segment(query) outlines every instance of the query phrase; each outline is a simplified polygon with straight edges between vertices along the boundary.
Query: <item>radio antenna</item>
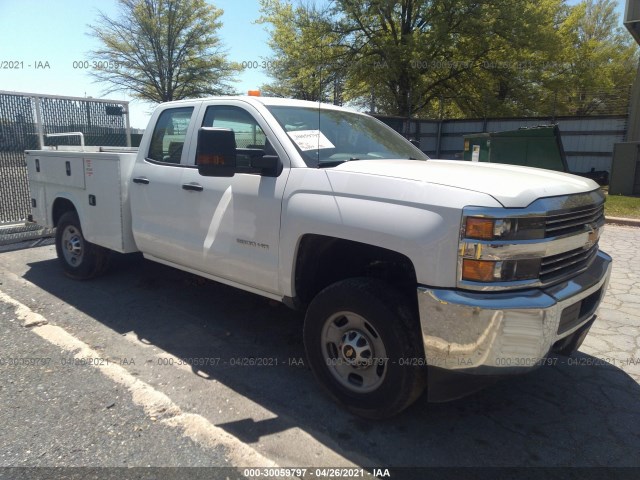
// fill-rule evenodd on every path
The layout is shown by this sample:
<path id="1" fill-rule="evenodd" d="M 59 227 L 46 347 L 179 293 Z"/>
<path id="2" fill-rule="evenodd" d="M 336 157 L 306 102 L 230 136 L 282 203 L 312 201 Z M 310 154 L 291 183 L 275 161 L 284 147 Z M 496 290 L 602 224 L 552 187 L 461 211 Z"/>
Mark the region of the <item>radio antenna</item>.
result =
<path id="1" fill-rule="evenodd" d="M 320 60 L 319 68 L 318 89 L 318 129 L 317 148 L 318 168 L 320 164 L 320 139 L 322 134 L 321 131 L 321 111 L 322 89 L 322 69 L 324 60 L 323 53 L 323 40 L 324 36 L 320 36 L 319 40 Z M 316 19 L 319 23 L 321 20 L 321 16 L 318 11 L 314 7 L 314 14 L 316 17 Z"/>
<path id="2" fill-rule="evenodd" d="M 317 147 L 318 169 L 320 165 L 320 157 L 321 135 L 322 135 L 321 128 L 321 106 L 323 94 L 322 71 L 324 62 L 323 47 L 323 38 L 329 36 L 327 25 L 327 23 L 322 21 L 323 17 L 314 4 L 312 8 L 309 9 L 310 17 L 314 17 L 317 23 L 321 25 L 325 35 L 319 37 L 319 44 L 315 46 L 319 51 L 318 80 L 318 130 Z M 333 2 L 333 0 L 329 0 L 329 4 Z"/>
<path id="3" fill-rule="evenodd" d="M 322 39 L 320 39 L 320 54 L 319 77 L 318 104 L 318 129 L 317 148 L 318 168 L 320 163 L 320 146 L 321 124 L 320 126 L 321 120 L 321 109 L 322 87 L 322 61 L 323 63 Z"/>

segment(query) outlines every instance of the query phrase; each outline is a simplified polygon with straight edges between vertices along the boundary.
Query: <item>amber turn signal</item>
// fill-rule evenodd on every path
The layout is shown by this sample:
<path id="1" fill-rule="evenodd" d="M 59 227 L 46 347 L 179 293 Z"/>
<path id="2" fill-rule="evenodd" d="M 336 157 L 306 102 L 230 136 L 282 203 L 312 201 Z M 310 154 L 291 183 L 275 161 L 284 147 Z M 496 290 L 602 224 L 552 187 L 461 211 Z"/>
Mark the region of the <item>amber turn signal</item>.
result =
<path id="1" fill-rule="evenodd" d="M 494 220 L 489 218 L 467 217 L 465 228 L 465 236 L 468 238 L 490 240 L 494 238 Z"/>
<path id="2" fill-rule="evenodd" d="M 496 262 L 492 261 L 477 260 L 467 259 L 463 259 L 462 272 L 462 279 L 469 281 L 488 282 L 495 281 L 494 274 Z"/>

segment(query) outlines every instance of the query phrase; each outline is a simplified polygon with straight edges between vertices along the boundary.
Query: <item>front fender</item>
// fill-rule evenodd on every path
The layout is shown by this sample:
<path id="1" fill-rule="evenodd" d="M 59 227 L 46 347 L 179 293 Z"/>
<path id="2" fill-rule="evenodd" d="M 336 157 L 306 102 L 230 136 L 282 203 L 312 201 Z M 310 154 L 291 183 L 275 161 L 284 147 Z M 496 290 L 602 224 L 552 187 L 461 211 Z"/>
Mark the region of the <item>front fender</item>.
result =
<path id="1" fill-rule="evenodd" d="M 403 254 L 413 262 L 418 283 L 440 287 L 455 287 L 456 277 L 458 240 L 462 207 L 477 204 L 499 206 L 495 200 L 484 194 L 410 180 L 316 169 L 292 169 L 283 201 L 280 253 L 280 275 L 283 294 L 294 297 L 295 261 L 300 240 L 305 234 L 318 234 L 373 245 Z"/>

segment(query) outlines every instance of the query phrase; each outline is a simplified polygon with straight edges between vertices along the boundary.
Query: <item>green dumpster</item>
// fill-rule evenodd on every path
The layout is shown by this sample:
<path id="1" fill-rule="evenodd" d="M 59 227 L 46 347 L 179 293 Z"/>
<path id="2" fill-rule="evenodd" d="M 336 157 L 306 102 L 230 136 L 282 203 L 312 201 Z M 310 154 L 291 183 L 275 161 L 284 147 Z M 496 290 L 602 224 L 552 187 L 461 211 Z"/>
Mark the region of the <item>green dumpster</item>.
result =
<path id="1" fill-rule="evenodd" d="M 502 132 L 473 134 L 464 136 L 464 160 L 527 166 L 565 172 L 569 171 L 559 132 L 557 125 L 534 127 Z"/>

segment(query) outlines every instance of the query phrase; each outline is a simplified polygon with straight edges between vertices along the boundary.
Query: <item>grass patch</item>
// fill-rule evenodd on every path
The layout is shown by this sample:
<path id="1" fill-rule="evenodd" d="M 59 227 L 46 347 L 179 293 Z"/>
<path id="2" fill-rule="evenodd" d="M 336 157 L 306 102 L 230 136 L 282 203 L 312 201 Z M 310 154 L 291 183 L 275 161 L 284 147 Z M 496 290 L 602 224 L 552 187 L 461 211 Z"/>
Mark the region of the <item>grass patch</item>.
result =
<path id="1" fill-rule="evenodd" d="M 634 196 L 608 195 L 605 205 L 605 217 L 619 217 L 640 219 L 640 196 Z"/>

